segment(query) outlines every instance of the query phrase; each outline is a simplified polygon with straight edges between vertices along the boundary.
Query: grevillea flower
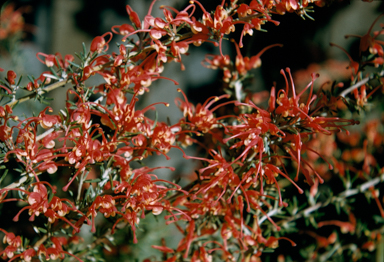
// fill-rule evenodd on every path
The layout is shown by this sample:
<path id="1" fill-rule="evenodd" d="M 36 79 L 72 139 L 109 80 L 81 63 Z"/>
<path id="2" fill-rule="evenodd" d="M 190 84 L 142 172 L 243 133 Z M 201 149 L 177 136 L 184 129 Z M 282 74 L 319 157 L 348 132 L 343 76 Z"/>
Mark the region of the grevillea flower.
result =
<path id="1" fill-rule="evenodd" d="M 37 59 L 48 67 L 52 67 L 55 66 L 62 69 L 66 69 L 70 66 L 70 62 L 72 62 L 74 61 L 74 57 L 71 55 L 65 55 L 64 60 L 59 52 L 54 55 L 50 54 L 50 55 L 45 54 L 41 52 L 38 52 L 36 55 Z M 44 62 L 40 57 L 40 56 L 45 57 L 45 58 Z M 47 72 L 50 73 L 52 72 Z"/>
<path id="2" fill-rule="evenodd" d="M 213 112 L 220 107 L 225 105 L 226 103 L 220 104 L 212 109 L 209 109 L 210 106 L 221 99 L 227 98 L 231 97 L 228 95 L 224 95 L 217 97 L 209 97 L 203 105 L 199 104 L 195 107 L 190 103 L 182 90 L 178 89 L 179 92 L 181 92 L 185 100 L 185 102 L 178 98 L 175 99 L 175 104 L 179 107 L 181 111 L 183 111 L 186 118 L 186 122 L 185 123 L 189 124 L 198 130 L 204 133 L 207 133 L 219 123 L 217 118 L 214 117 Z M 229 103 L 233 103 L 231 100 Z"/>
<path id="3" fill-rule="evenodd" d="M 45 129 L 53 127 L 53 126 L 61 121 L 60 117 L 56 115 L 47 115 L 46 113 L 47 109 L 49 112 L 52 112 L 52 108 L 48 107 L 46 107 L 39 115 L 40 119 L 41 117 L 40 123 L 41 127 L 45 128 Z"/>
<path id="4" fill-rule="evenodd" d="M 10 85 L 15 85 L 15 80 L 17 76 L 15 72 L 11 70 L 10 69 L 7 73 L 7 80 Z"/>
<path id="5" fill-rule="evenodd" d="M 237 52 L 236 60 L 235 63 L 236 69 L 240 76 L 244 75 L 250 71 L 251 69 L 259 67 L 261 65 L 261 61 L 260 57 L 264 52 L 273 47 L 277 46 L 282 47 L 282 45 L 280 44 L 274 44 L 266 47 L 260 51 L 257 55 L 250 57 L 243 57 L 240 51 L 239 47 L 236 42 L 233 41 L 235 44 Z"/>
<path id="6" fill-rule="evenodd" d="M 360 54 L 368 50 L 371 54 L 378 55 L 381 57 L 383 56 L 383 50 L 382 46 L 384 45 L 384 41 L 377 40 L 377 37 L 382 34 L 384 34 L 384 30 L 378 31 L 379 32 L 374 32 L 373 36 L 371 36 L 371 32 L 373 28 L 373 27 L 376 23 L 384 14 L 380 14 L 374 21 L 371 25 L 368 31 L 365 35 L 361 36 L 355 35 L 347 35 L 345 36 L 346 38 L 351 37 L 355 37 L 360 38 L 360 43 L 359 48 Z"/>
<path id="7" fill-rule="evenodd" d="M 193 4 L 198 4 L 200 8 L 201 8 L 203 12 L 203 16 L 202 20 L 204 25 L 214 30 L 214 35 L 218 37 L 219 41 L 219 45 L 220 51 L 221 56 L 224 56 L 222 52 L 222 41 L 225 34 L 230 34 L 230 33 L 235 31 L 235 27 L 233 21 L 233 19 L 230 15 L 229 17 L 227 12 L 224 8 L 224 2 L 223 0 L 222 4 L 217 6 L 214 15 L 213 19 L 211 15 L 211 14 L 206 11 L 202 4 L 198 1 L 195 0 L 190 2 Z"/>
<path id="8" fill-rule="evenodd" d="M 108 47 L 108 43 L 112 40 L 112 34 L 111 32 L 107 32 L 101 36 L 98 36 L 94 38 L 91 44 L 90 50 L 92 51 L 90 52 L 95 52 L 99 53 L 107 51 L 109 46 Z M 105 42 L 105 37 L 109 35 L 109 39 L 106 41 Z"/>

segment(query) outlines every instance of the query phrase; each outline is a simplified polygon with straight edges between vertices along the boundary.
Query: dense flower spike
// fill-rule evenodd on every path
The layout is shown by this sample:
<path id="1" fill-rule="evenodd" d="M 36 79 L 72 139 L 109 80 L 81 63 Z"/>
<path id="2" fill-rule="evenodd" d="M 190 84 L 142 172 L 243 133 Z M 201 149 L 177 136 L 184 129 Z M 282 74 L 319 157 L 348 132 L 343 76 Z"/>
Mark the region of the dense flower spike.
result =
<path id="1" fill-rule="evenodd" d="M 251 36 L 269 22 L 278 25 L 275 14 L 294 13 L 307 18 L 313 4 L 324 6 L 326 1 L 289 0 L 269 1 L 242 1 L 222 0 L 210 11 L 204 1 L 192 0 L 181 11 L 169 6 L 160 6 L 164 17 L 153 17 L 152 12 L 158 1 L 153 0 L 143 20 L 128 4 L 126 23 L 112 26 L 111 31 L 94 38 L 89 48 L 78 55 L 79 62 L 71 55 L 37 53 L 37 59 L 50 69 L 23 86 L 20 75 L 6 69 L 4 80 L 0 80 L 0 208 L 14 206 L 3 212 L 25 229 L 25 235 L 16 235 L 7 228 L 0 228 L 4 236 L 0 256 L 9 261 L 62 260 L 69 256 L 79 261 L 114 257 L 125 261 L 124 249 L 131 253 L 130 243 L 139 243 L 143 233 L 152 225 L 145 220 L 148 215 L 153 215 L 166 225 L 173 224 L 180 236 L 178 245 L 151 243 L 151 247 L 161 252 L 163 261 L 261 261 L 262 254 L 278 248 L 280 240 L 288 240 L 293 247 L 298 240 L 286 235 L 296 229 L 292 224 L 301 219 L 317 228 L 330 227 L 341 232 L 323 236 L 307 228 L 297 233 L 310 237 L 317 246 L 308 251 L 307 260 L 327 260 L 337 250 L 350 250 L 357 259 L 363 250 L 372 250 L 379 241 L 383 226 L 374 230 L 361 221 L 359 215 L 346 198 L 362 192 L 373 200 L 376 224 L 382 224 L 384 215 L 381 193 L 384 169 L 378 165 L 384 151 L 383 121 L 372 121 L 366 125 L 364 134 L 352 133 L 351 137 L 345 127 L 359 123 L 346 108 L 366 109 L 383 83 L 383 29 L 373 32 L 373 26 L 382 16 L 377 18 L 364 36 L 348 35 L 360 38 L 359 59 L 347 53 L 350 63 L 350 87 L 343 90 L 340 96 L 336 95 L 344 83 L 334 83 L 331 90 L 316 87 L 317 72 L 311 72 L 307 85 L 300 89 L 289 68 L 280 71 L 285 84 L 281 89 L 276 83 L 269 91 L 252 92 L 247 89 L 254 69 L 261 66 L 261 54 L 273 47 L 283 47 L 279 44 L 269 45 L 253 56 L 244 56 L 241 51 L 247 35 Z M 162 75 L 165 65 L 173 61 L 179 63 L 183 71 L 187 66 L 182 57 L 193 51 L 191 44 L 198 46 L 205 42 L 212 43 L 219 49 L 216 55 L 206 55 L 203 66 L 223 72 L 221 92 L 194 106 L 181 89 L 174 89 L 183 97 L 174 99 L 183 116 L 178 122 L 160 121 L 148 112 L 168 103 L 158 101 L 146 107 L 141 105 L 155 80 L 166 79 L 178 83 Z M 12 107 L 33 98 L 46 104 L 45 93 L 67 84 L 72 86 L 67 92 L 65 107 L 55 114 L 50 106 L 28 117 L 16 117 Z M 154 159 L 170 160 L 175 147 L 185 159 L 196 162 L 196 173 L 182 178 L 179 186 L 174 167 L 162 166 L 153 167 Z M 7 6 L 0 17 L 0 40 L 19 30 L 20 14 Z M 336 178 L 341 179 L 346 190 L 331 198 L 323 193 L 334 186 L 322 187 L 318 185 Z M 337 210 L 346 214 L 344 218 L 325 218 L 313 211 L 333 204 Z M 223 53 L 223 42 L 231 38 L 237 30 L 239 39 L 233 40 L 236 56 Z M 341 246 L 340 233 L 359 236 L 365 242 Z M 116 52 L 108 53 L 114 33 L 121 39 Z M 94 238 L 81 238 L 79 233 L 89 226 Z M 180 146 L 198 148 L 196 155 L 187 155 Z M 378 72 L 363 78 L 363 70 L 369 66 Z M 90 88 L 87 81 L 96 75 L 101 82 Z M 4 29 L 7 19 L 17 19 Z M 20 89 L 30 94 L 19 98 Z M 286 261 L 283 252 L 277 260 Z M 121 236 L 128 231 L 129 237 Z M 202 17 L 196 15 L 201 9 Z"/>

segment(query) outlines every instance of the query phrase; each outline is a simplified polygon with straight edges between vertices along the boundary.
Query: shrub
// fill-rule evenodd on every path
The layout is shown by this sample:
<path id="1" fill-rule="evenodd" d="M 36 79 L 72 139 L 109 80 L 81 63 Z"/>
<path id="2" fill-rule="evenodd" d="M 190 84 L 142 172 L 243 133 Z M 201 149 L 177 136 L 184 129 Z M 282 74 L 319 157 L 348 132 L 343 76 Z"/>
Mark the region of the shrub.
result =
<path id="1" fill-rule="evenodd" d="M 29 76 L 29 82 L 24 85 L 16 72 L 9 70 L 1 82 L 0 130 L 1 156 L 0 192 L 2 224 L 0 230 L 5 237 L 0 255 L 9 261 L 56 260 L 101 261 L 114 259 L 129 261 L 135 260 L 135 248 L 142 250 L 145 261 L 300 261 L 357 260 L 369 257 L 380 244 L 384 218 L 380 195 L 384 173 L 380 163 L 383 152 L 383 121 L 380 89 L 383 93 L 383 41 L 379 40 L 384 30 L 374 31 L 371 25 L 365 35 L 359 36 L 360 42 L 358 53 L 352 56 L 343 49 L 349 59 L 348 72 L 341 81 L 314 84 L 319 75 L 316 71 L 295 72 L 295 82 L 289 67 L 280 70 L 285 86 L 274 85 L 266 91 L 254 93 L 249 90 L 253 69 L 261 66 L 261 55 L 284 47 L 277 43 L 266 47 L 253 56 L 242 55 L 243 38 L 270 23 L 279 25 L 280 14 L 293 13 L 308 19 L 314 5 L 327 8 L 328 1 L 221 1 L 214 10 L 206 10 L 203 3 L 193 0 L 182 10 L 160 5 L 165 16 L 156 18 L 151 15 L 155 0 L 142 20 L 128 4 L 125 8 L 129 17 L 126 24 L 113 26 L 111 31 L 94 38 L 90 46 L 75 56 L 38 53 L 37 57 L 48 69 L 38 77 Z M 220 71 L 221 85 L 204 103 L 192 104 L 182 89 L 175 89 L 182 95 L 174 101 L 184 116 L 176 123 L 162 122 L 156 117 L 150 117 L 147 111 L 169 104 L 159 101 L 140 110 L 137 103 L 147 96 L 155 79 L 167 79 L 161 74 L 167 63 L 174 61 L 184 69 L 183 59 L 191 45 L 198 46 L 211 43 L 220 50 L 218 55 L 208 54 L 202 64 L 207 68 Z M 184 158 L 197 163 L 196 173 L 187 176 L 191 183 L 184 185 L 155 173 L 159 169 L 176 170 L 171 166 L 149 167 L 146 158 L 157 157 L 168 160 L 170 149 L 177 149 Z M 56 115 L 49 106 L 31 116 L 16 115 L 12 110 L 20 104 L 31 99 L 50 104 L 46 93 L 63 86 L 68 86 L 65 107 Z M 236 51 L 234 60 L 222 51 L 222 43 L 230 39 Z M 150 223 L 169 225 L 167 242 Z M 139 230 L 146 231 L 140 236 L 155 235 L 150 246 L 140 245 Z M 1 39 L 9 36 L 14 24 L 2 22 Z M 120 35 L 117 52 L 108 52 L 114 35 Z M 17 10 L 5 9 L 1 19 L 17 17 Z M 368 121 L 357 117 L 372 109 L 376 117 Z M 103 79 L 98 85 L 90 86 L 88 81 L 98 75 Z M 348 132 L 349 126 L 357 125 L 361 120 L 363 127 Z M 194 148 L 195 155 L 184 153 L 186 147 Z M 232 39 L 234 31 L 241 32 L 240 37 Z M 151 248 L 157 250 L 157 256 L 149 253 Z M 343 64 L 336 64 L 336 70 L 342 69 Z M 305 77 L 311 78 L 302 86 Z M 176 244 L 170 238 L 180 239 Z M 381 19 L 381 14 L 372 25 Z"/>

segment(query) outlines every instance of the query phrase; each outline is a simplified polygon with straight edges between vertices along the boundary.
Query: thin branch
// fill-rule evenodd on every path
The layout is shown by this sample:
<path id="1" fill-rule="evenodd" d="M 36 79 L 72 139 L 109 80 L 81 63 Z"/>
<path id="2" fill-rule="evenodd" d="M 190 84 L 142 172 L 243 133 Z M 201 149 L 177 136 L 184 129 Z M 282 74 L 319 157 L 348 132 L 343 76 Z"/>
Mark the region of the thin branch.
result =
<path id="1" fill-rule="evenodd" d="M 269 217 L 275 216 L 274 215 L 279 213 L 279 210 L 280 212 L 282 208 L 280 207 L 275 207 L 275 208 L 268 212 L 266 216 L 265 214 L 262 218 L 259 219 L 259 225 L 261 225 L 267 218 L 268 220 L 268 216 Z"/>
<path id="2" fill-rule="evenodd" d="M 46 234 L 34 244 L 34 249 L 38 249 L 42 243 L 44 243 L 48 238 L 48 234 Z"/>
<path id="3" fill-rule="evenodd" d="M 380 77 L 384 76 L 384 70 L 382 70 L 378 75 L 370 76 L 372 77 L 367 77 L 353 85 L 346 89 L 342 92 L 341 92 L 339 96 L 344 97 L 348 94 L 350 93 L 361 86 L 365 84 L 369 81 L 373 79 L 378 76 Z"/>
<path id="4" fill-rule="evenodd" d="M 4 106 L 7 105 L 11 107 L 11 108 L 15 106 L 16 104 L 25 102 L 34 98 L 40 93 L 46 91 L 44 92 L 49 92 L 53 90 L 66 85 L 70 80 L 71 79 L 65 79 L 47 86 L 44 88 L 31 94 L 18 99 L 13 100 L 5 104 Z M 148 46 L 144 48 L 139 52 L 132 52 L 128 55 L 127 60 L 127 64 L 129 59 L 141 53 L 156 49 L 152 46 Z M 181 35 L 177 35 L 174 39 L 174 41 L 178 42 L 185 39 L 192 37 L 194 34 L 193 32 L 188 32 L 188 33 Z M 101 65 L 95 66 L 91 69 L 94 71 L 99 71 L 106 67 L 113 65 L 114 61 L 111 61 Z M 165 43 L 165 41 L 162 42 Z"/>
<path id="5" fill-rule="evenodd" d="M 63 86 L 68 83 L 69 79 L 65 80 L 63 80 L 52 84 L 48 86 L 47 86 L 41 90 L 26 96 L 19 99 L 14 100 L 5 104 L 6 105 L 10 106 L 11 108 L 17 104 L 18 103 L 22 103 L 34 98 L 38 95 L 38 93 L 43 91 L 48 92 L 49 92 L 62 86 Z"/>
<path id="6" fill-rule="evenodd" d="M 326 206 L 330 203 L 340 202 L 346 198 L 364 192 L 371 187 L 376 185 L 384 181 L 384 173 L 379 176 L 362 184 L 356 188 L 352 189 L 348 189 L 333 197 L 329 200 L 325 202 L 320 202 L 315 205 L 307 207 L 307 208 L 290 217 L 285 220 L 278 221 L 279 224 L 291 222 L 304 216 L 305 217 L 311 213 L 321 208 Z M 267 216 L 263 216 L 259 221 L 260 226 L 268 217 L 272 217 L 273 215 L 277 214 L 280 208 L 275 208 L 268 212 Z"/>
<path id="7" fill-rule="evenodd" d="M 14 182 L 3 188 L 6 189 L 10 189 L 17 188 L 19 187 L 27 181 L 28 177 L 29 176 L 23 176 L 18 182 Z"/>
<path id="8" fill-rule="evenodd" d="M 340 243 L 336 243 L 338 244 L 335 244 L 331 250 L 325 253 L 318 258 L 318 261 L 323 262 L 329 261 L 329 260 L 334 253 L 341 247 Z"/>
<path id="9" fill-rule="evenodd" d="M 50 128 L 50 129 L 46 131 L 42 134 L 40 134 L 40 135 L 36 137 L 36 141 L 40 141 L 41 140 L 45 137 L 50 134 L 55 130 L 54 128 Z"/>
<path id="10" fill-rule="evenodd" d="M 25 174 L 25 175 L 20 178 L 18 182 L 14 182 L 3 188 L 9 189 L 18 188 L 26 182 L 29 176 L 29 173 L 27 176 L 25 173 L 22 174 Z M 38 172 L 37 174 L 36 172 L 36 176 L 38 176 L 43 173 L 42 172 Z"/>

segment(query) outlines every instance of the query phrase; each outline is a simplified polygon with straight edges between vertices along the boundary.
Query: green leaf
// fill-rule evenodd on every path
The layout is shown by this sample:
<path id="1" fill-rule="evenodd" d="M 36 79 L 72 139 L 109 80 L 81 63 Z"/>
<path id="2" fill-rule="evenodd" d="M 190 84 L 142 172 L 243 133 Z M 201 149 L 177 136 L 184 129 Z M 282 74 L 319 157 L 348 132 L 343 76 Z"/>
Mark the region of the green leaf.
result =
<path id="1" fill-rule="evenodd" d="M 45 105 L 48 105 L 49 107 L 50 103 L 49 102 L 42 100 L 39 102 Z"/>
<path id="2" fill-rule="evenodd" d="M 57 71 L 53 70 L 53 67 L 50 67 L 50 70 L 55 77 L 59 78 L 59 77 L 56 72 Z"/>
<path id="3" fill-rule="evenodd" d="M 373 219 L 374 219 L 376 224 L 383 223 L 384 223 L 384 218 L 378 215 L 373 215 Z"/>
<path id="4" fill-rule="evenodd" d="M 47 234 L 47 230 L 43 228 L 40 227 L 36 228 L 41 232 L 45 234 L 46 232 Z"/>
<path id="5" fill-rule="evenodd" d="M 276 250 L 271 248 L 267 248 L 263 250 L 263 253 L 272 253 Z"/>
<path id="6" fill-rule="evenodd" d="M 83 53 L 79 52 L 81 53 L 79 54 L 76 52 L 74 53 L 76 57 L 78 57 L 81 61 L 85 60 L 83 58 Z"/>
<path id="7" fill-rule="evenodd" d="M 21 75 L 16 85 L 19 86 L 22 79 L 22 77 Z"/>
<path id="8" fill-rule="evenodd" d="M 7 168 L 4 172 L 4 173 L 0 179 L 0 185 L 2 182 L 5 178 L 8 173 L 8 169 Z M 1 169 L 3 169 L 2 167 Z M 4 167 L 5 169 L 5 166 Z"/>
<path id="9" fill-rule="evenodd" d="M 90 183 L 97 183 L 101 181 L 103 181 L 99 178 L 95 179 L 86 180 L 83 182 Z"/>
<path id="10" fill-rule="evenodd" d="M 82 43 L 83 49 L 83 55 L 84 57 L 87 52 L 86 49 L 86 46 L 84 42 Z"/>
<path id="11" fill-rule="evenodd" d="M 51 191 L 49 195 L 48 203 L 50 203 L 54 196 L 54 193 L 50 190 L 52 189 L 48 189 Z"/>
<path id="12" fill-rule="evenodd" d="M 56 64 L 57 62 L 57 67 L 61 70 L 62 69 L 60 65 L 60 63 L 57 56 L 55 56 Z M 52 67 L 51 66 L 51 68 L 52 68 Z M 52 71 L 52 70 L 51 69 L 51 71 Z"/>
<path id="13" fill-rule="evenodd" d="M 34 80 L 33 76 L 29 75 L 27 75 L 27 76 L 31 83 L 32 82 L 33 84 Z"/>
<path id="14" fill-rule="evenodd" d="M 335 205 L 336 211 L 339 216 L 340 214 L 340 202 L 336 202 Z"/>
<path id="15" fill-rule="evenodd" d="M 68 63 L 78 68 L 81 67 L 79 65 L 73 62 L 69 61 L 67 61 Z M 71 68 L 68 69 L 73 70 Z"/>
<path id="16" fill-rule="evenodd" d="M 101 136 L 103 135 L 100 133 L 98 133 L 98 134 L 92 137 L 92 139 L 93 141 L 100 137 Z"/>
<path id="17" fill-rule="evenodd" d="M 91 184 L 86 192 L 86 193 L 84 197 L 85 200 L 88 201 L 88 197 L 90 197 L 91 193 L 92 193 L 94 192 L 93 187 Z M 89 198 L 89 202 L 92 202 L 91 198 L 90 200 Z"/>

